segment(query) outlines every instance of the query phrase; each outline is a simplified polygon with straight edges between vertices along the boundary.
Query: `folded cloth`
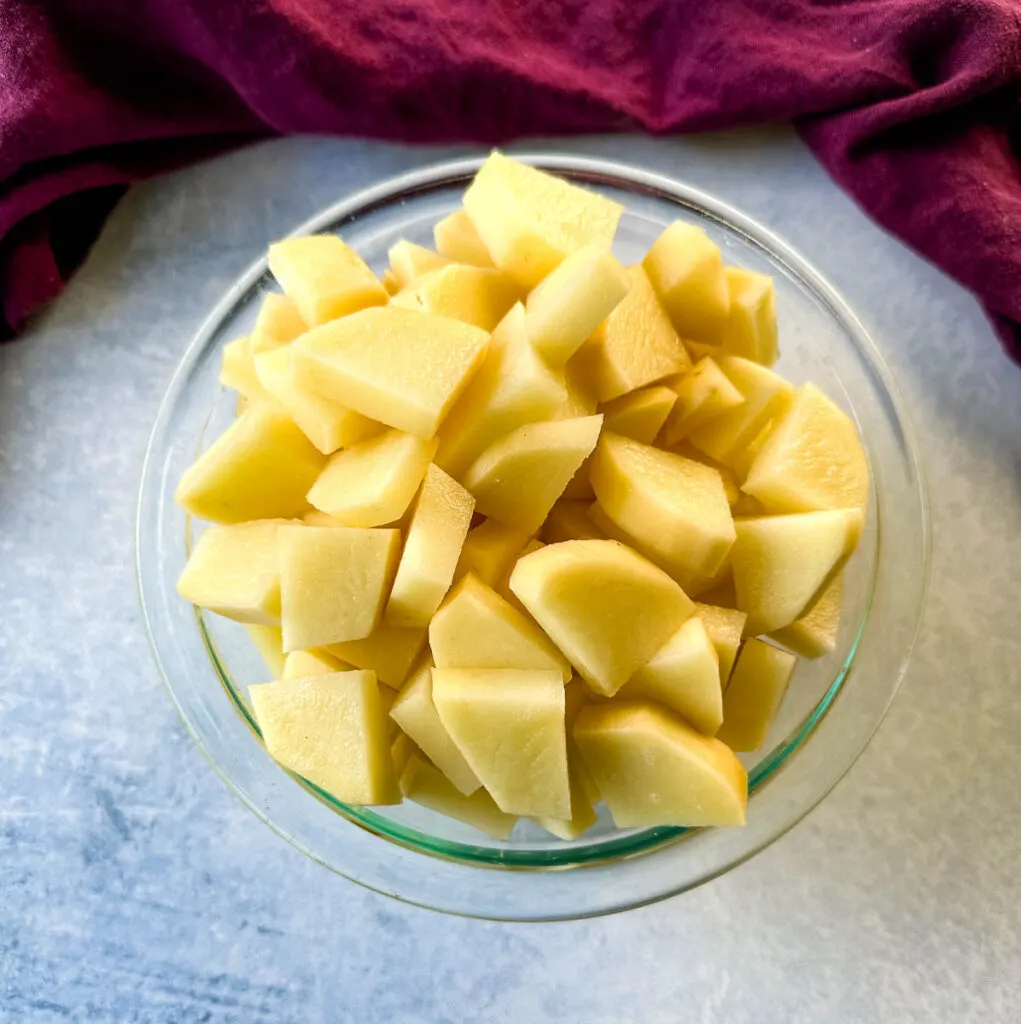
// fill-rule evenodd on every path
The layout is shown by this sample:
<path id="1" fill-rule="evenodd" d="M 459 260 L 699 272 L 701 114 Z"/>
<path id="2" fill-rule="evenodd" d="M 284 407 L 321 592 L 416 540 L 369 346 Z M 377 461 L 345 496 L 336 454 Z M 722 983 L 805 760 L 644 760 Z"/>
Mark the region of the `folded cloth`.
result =
<path id="1" fill-rule="evenodd" d="M 687 132 L 791 119 L 831 174 L 875 219 L 979 295 L 1011 355 L 1021 360 L 1021 4 L 1012 0 L 391 0 L 0 0 L 0 333 L 18 332 L 33 309 L 56 294 L 125 184 L 244 139 L 275 133 L 320 132 L 406 140 L 501 142 L 523 134 L 613 131 Z"/>

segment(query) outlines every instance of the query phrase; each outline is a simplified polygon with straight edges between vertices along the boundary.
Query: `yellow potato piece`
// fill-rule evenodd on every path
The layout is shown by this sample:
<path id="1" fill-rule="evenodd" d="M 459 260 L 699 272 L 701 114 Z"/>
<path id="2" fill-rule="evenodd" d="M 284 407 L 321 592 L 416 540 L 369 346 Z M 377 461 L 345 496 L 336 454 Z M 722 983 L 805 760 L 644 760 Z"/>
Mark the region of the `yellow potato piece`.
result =
<path id="1" fill-rule="evenodd" d="M 476 497 L 478 512 L 532 533 L 539 528 L 575 473 L 595 447 L 602 423 L 602 415 L 529 424 L 518 428 L 490 445 L 467 470 L 461 482 Z"/>
<path id="2" fill-rule="evenodd" d="M 722 706 L 723 698 L 718 655 L 700 618 L 693 615 L 631 678 L 618 693 L 619 698 L 625 700 L 648 700 L 660 703 L 672 709 L 700 732 L 710 736 L 716 734 L 723 720 Z"/>
<path id="3" fill-rule="evenodd" d="M 723 708 L 724 722 L 718 734 L 719 739 L 735 751 L 748 752 L 759 749 L 764 742 L 785 694 L 796 663 L 796 656 L 751 637 L 745 643 L 738 658 L 724 696 Z"/>
<path id="4" fill-rule="evenodd" d="M 527 423 L 552 419 L 567 400 L 564 378 L 548 368 L 529 343 L 526 333 L 523 307 L 517 303 L 507 314 L 493 332 L 489 349 L 481 366 L 443 422 L 440 431 L 440 445 L 436 455 L 437 465 L 459 480 L 475 459 L 498 438 Z"/>
<path id="5" fill-rule="evenodd" d="M 605 249 L 594 246 L 586 246 L 569 256 L 536 287 L 529 293 L 526 304 L 526 328 L 531 344 L 550 366 L 562 366 L 624 298 L 631 287 L 630 279 L 615 257 Z"/>
<path id="6" fill-rule="evenodd" d="M 778 357 L 778 337 L 775 307 L 775 284 L 770 276 L 735 267 L 726 267 L 725 271 L 730 295 L 730 311 L 720 333 L 722 350 L 729 354 L 746 358 L 770 367 Z"/>
<path id="7" fill-rule="evenodd" d="M 225 386 L 239 392 L 239 400 L 270 402 L 272 398 L 258 379 L 251 347 L 251 337 L 246 336 L 232 340 L 224 345 L 221 355 L 221 367 L 218 380 Z"/>
<path id="8" fill-rule="evenodd" d="M 321 470 L 325 460 L 294 423 L 267 405 L 255 404 L 244 412 L 183 474 L 175 493 L 175 500 L 188 514 L 221 523 L 233 523 L 255 519 L 300 517 L 308 508 L 306 494 Z"/>
<path id="9" fill-rule="evenodd" d="M 374 671 L 379 681 L 394 689 L 398 689 L 402 686 L 425 646 L 427 635 L 426 629 L 395 627 L 382 623 L 366 638 L 327 645 L 327 650 L 329 654 L 357 667 Z"/>
<path id="10" fill-rule="evenodd" d="M 395 522 L 404 515 L 420 486 L 437 446 L 436 439 L 427 440 L 396 430 L 390 430 L 333 455 L 309 491 L 308 502 L 346 526 L 373 527 Z"/>
<path id="11" fill-rule="evenodd" d="M 677 394 L 666 386 L 654 386 L 626 394 L 605 404 L 601 410 L 604 416 L 604 430 L 650 445 L 653 443 L 677 402 Z"/>
<path id="12" fill-rule="evenodd" d="M 513 276 L 527 289 L 534 288 L 568 256 L 588 245 L 610 249 L 623 206 L 538 169 L 516 162 L 495 150 L 477 173 L 464 196 L 464 208 L 495 265 Z"/>
<path id="13" fill-rule="evenodd" d="M 293 301 L 284 295 L 269 292 L 265 296 L 250 337 L 250 349 L 253 356 L 287 345 L 309 328 Z"/>
<path id="14" fill-rule="evenodd" d="M 731 507 L 739 500 L 741 494 L 739 482 L 735 471 L 729 467 L 712 459 L 685 441 L 665 449 L 673 454 L 709 467 L 719 473 L 728 503 Z"/>
<path id="15" fill-rule="evenodd" d="M 400 289 L 404 288 L 417 278 L 448 265 L 450 261 L 442 255 L 402 238 L 387 251 L 391 271 Z"/>
<path id="16" fill-rule="evenodd" d="M 663 437 L 664 446 L 672 446 L 686 439 L 694 430 L 715 418 L 746 403 L 745 396 L 735 387 L 712 358 L 705 355 L 674 387 L 678 400 L 664 428 Z"/>
<path id="17" fill-rule="evenodd" d="M 192 603 L 237 621 L 271 626 L 280 625 L 281 602 L 277 536 L 278 528 L 285 520 L 260 520 L 232 525 L 208 527 L 200 536 L 177 583 L 177 593 Z"/>
<path id="18" fill-rule="evenodd" d="M 492 589 L 470 574 L 460 581 L 431 621 L 429 628 L 429 643 L 437 666 L 441 668 L 557 670 L 566 684 L 572 673 L 565 659 L 550 640 L 535 624 Z"/>
<path id="19" fill-rule="evenodd" d="M 761 502 L 771 512 L 796 512 L 844 508 L 865 508 L 868 499 L 869 481 L 868 464 L 854 422 L 814 385 L 808 382 L 796 390 L 791 401 L 763 442 L 748 473 L 743 489 Z"/>
<path id="20" fill-rule="evenodd" d="M 412 281 L 391 299 L 391 307 L 399 307 L 451 318 L 491 331 L 522 296 L 522 289 L 511 277 L 497 270 L 457 264 L 452 264 L 432 271 Z"/>
<path id="21" fill-rule="evenodd" d="M 424 438 L 431 438 L 484 357 L 490 336 L 479 328 L 452 319 L 391 307 L 364 310 L 310 331 L 294 342 L 290 349 L 296 383 L 375 420 Z"/>
<path id="22" fill-rule="evenodd" d="M 401 689 L 390 710 L 390 716 L 415 744 L 450 781 L 461 794 L 469 795 L 478 789 L 481 783 L 451 737 L 437 713 L 432 694 L 432 661 L 430 657 L 414 672 Z"/>
<path id="23" fill-rule="evenodd" d="M 394 296 L 402 289 L 394 273 L 388 267 L 384 272 L 380 279 L 383 286 L 389 296 Z"/>
<path id="24" fill-rule="evenodd" d="M 336 235 L 315 235 L 283 240 L 270 245 L 268 255 L 269 268 L 308 326 L 314 327 L 366 308 L 386 304 L 388 296 L 380 281 L 357 254 Z"/>
<path id="25" fill-rule="evenodd" d="M 433 698 L 438 715 L 473 771 L 504 813 L 535 817 L 571 818 L 571 808 L 566 743 L 564 682 L 558 671 L 434 669 L 432 673 Z"/>
<path id="26" fill-rule="evenodd" d="M 592 520 L 588 515 L 589 503 L 582 501 L 574 501 L 562 498 L 554 505 L 542 527 L 542 539 L 547 543 L 557 543 L 570 540 L 593 539 L 605 539 L 606 535 Z"/>
<path id="27" fill-rule="evenodd" d="M 683 337 L 699 341 L 718 342 L 730 309 L 730 293 L 720 250 L 699 227 L 676 220 L 661 233 L 649 250 L 642 264 L 677 330 Z"/>
<path id="28" fill-rule="evenodd" d="M 405 733 L 398 731 L 391 745 L 391 758 L 396 774 L 399 780 L 411 758 L 416 752 L 415 745 Z M 393 693 L 393 691 L 380 686 L 380 693 Z"/>
<path id="29" fill-rule="evenodd" d="M 629 548 L 613 540 L 581 540 L 549 545 L 520 559 L 511 574 L 510 589 L 594 691 L 611 697 L 673 634 L 692 613 L 694 606 L 674 580 Z"/>
<path id="30" fill-rule="evenodd" d="M 475 499 L 459 484 L 435 465 L 429 465 L 413 508 L 403 552 L 385 612 L 385 622 L 397 626 L 427 626 L 451 585 L 474 509 Z"/>
<path id="31" fill-rule="evenodd" d="M 590 706 L 580 712 L 572 733 L 618 828 L 667 826 L 693 827 L 743 825 L 746 819 L 747 795 L 747 775 L 739 760 L 722 741 L 704 736 L 656 704 L 617 702 Z"/>
<path id="32" fill-rule="evenodd" d="M 372 672 L 352 671 L 249 686 L 250 699 L 268 752 L 277 762 L 329 793 L 338 800 L 350 804 L 399 804 L 400 794 L 392 764 L 386 718 L 375 677 Z"/>
<path id="33" fill-rule="evenodd" d="M 485 585 L 493 588 L 508 575 L 513 564 L 530 538 L 529 532 L 518 528 L 508 526 L 496 520 L 488 519 L 469 531 L 464 544 L 455 574 L 455 580 L 459 580 L 469 573 L 473 573 Z"/>
<path id="34" fill-rule="evenodd" d="M 350 667 L 321 650 L 296 650 L 287 654 L 281 678 L 285 680 L 298 679 L 318 675 L 326 675 L 341 671 L 348 671 Z"/>
<path id="35" fill-rule="evenodd" d="M 467 214 L 464 210 L 458 210 L 437 222 L 434 228 L 434 242 L 438 253 L 452 262 L 490 268 L 494 265 L 487 249 Z"/>
<path id="36" fill-rule="evenodd" d="M 777 631 L 802 616 L 821 590 L 842 567 L 857 545 L 863 525 L 863 514 L 857 509 L 740 519 L 735 522 L 737 536 L 731 558 L 738 607 L 748 614 L 747 631 L 754 635 Z"/>
<path id="37" fill-rule="evenodd" d="M 719 672 L 721 687 L 725 689 L 728 681 L 742 641 L 747 617 L 744 612 L 731 608 L 695 602 L 695 613 L 702 622 L 718 656 Z"/>
<path id="38" fill-rule="evenodd" d="M 246 624 L 246 630 L 270 673 L 272 679 L 282 679 L 286 661 L 286 656 L 283 651 L 282 640 L 282 629 L 278 626 L 270 626 L 254 624 Z"/>
<path id="39" fill-rule="evenodd" d="M 283 640 L 284 651 L 290 652 L 368 637 L 378 623 L 400 553 L 400 531 L 350 528 L 301 526 L 280 526 L 278 534 Z"/>
<path id="40" fill-rule="evenodd" d="M 839 630 L 843 597 L 844 581 L 843 573 L 840 573 L 825 587 L 802 616 L 787 626 L 770 634 L 771 638 L 797 654 L 807 658 L 819 658 L 833 651 L 836 647 Z"/>

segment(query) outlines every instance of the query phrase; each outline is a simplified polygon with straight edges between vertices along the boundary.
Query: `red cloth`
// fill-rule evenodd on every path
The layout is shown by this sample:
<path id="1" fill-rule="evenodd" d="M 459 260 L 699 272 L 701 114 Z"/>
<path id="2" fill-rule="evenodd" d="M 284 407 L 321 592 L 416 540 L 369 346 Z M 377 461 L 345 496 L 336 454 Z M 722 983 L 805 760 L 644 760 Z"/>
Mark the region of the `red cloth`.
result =
<path id="1" fill-rule="evenodd" d="M 1011 353 L 1021 359 L 1021 2 L 1015 0 L 418 0 L 0 0 L 0 330 L 17 331 L 33 309 L 56 293 L 124 184 L 242 138 L 271 133 L 321 132 L 410 140 L 505 140 L 524 133 L 594 132 L 641 128 L 654 132 L 692 131 L 791 119 L 834 178 L 877 220 L 979 295 Z"/>

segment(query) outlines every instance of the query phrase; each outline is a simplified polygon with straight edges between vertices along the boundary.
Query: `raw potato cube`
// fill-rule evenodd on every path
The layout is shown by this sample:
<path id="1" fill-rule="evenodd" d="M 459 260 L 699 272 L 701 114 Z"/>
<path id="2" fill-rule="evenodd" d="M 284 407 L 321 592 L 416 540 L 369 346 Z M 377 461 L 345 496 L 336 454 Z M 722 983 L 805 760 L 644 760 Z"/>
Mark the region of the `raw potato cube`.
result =
<path id="1" fill-rule="evenodd" d="M 450 318 L 470 324 L 487 331 L 493 330 L 507 312 L 522 296 L 521 288 L 511 277 L 497 270 L 454 264 L 432 271 L 414 280 L 391 300 L 391 306 L 405 308 Z"/>
<path id="2" fill-rule="evenodd" d="M 306 333 L 290 347 L 296 383 L 383 423 L 427 439 L 432 436 L 485 356 L 489 335 L 475 327 L 447 318 L 390 307 L 364 310 Z"/>
<path id="3" fill-rule="evenodd" d="M 796 663 L 796 656 L 752 637 L 744 645 L 736 663 L 724 697 L 723 707 L 724 723 L 718 734 L 719 739 L 735 751 L 748 752 L 756 750 L 763 744 L 785 694 Z"/>
<path id="4" fill-rule="evenodd" d="M 823 590 L 802 616 L 788 626 L 772 633 L 770 638 L 800 655 L 807 658 L 819 658 L 833 651 L 836 646 L 839 629 L 843 594 L 844 578 L 841 572 Z"/>
<path id="5" fill-rule="evenodd" d="M 577 350 L 626 295 L 631 286 L 629 277 L 614 256 L 607 250 L 592 246 L 586 246 L 569 256 L 528 295 L 526 306 L 526 329 L 532 345 L 550 366 L 562 366 Z"/>
<path id="6" fill-rule="evenodd" d="M 342 671 L 349 671 L 350 667 L 321 650 L 313 650 L 309 651 L 300 650 L 287 653 L 281 678 L 285 680 L 299 679 L 319 675 L 326 675 Z"/>
<path id="7" fill-rule="evenodd" d="M 677 402 L 677 394 L 667 386 L 653 386 L 624 395 L 605 404 L 602 409 L 604 417 L 604 430 L 610 433 L 618 434 L 649 445 L 653 443 Z"/>
<path id="8" fill-rule="evenodd" d="M 389 296 L 394 296 L 402 289 L 393 271 L 387 268 L 380 279 L 383 286 Z"/>
<path id="9" fill-rule="evenodd" d="M 605 539 L 606 535 L 592 520 L 588 515 L 589 503 L 582 501 L 573 501 L 561 498 L 554 506 L 543 525 L 541 538 L 547 543 L 557 543 L 570 540 L 593 539 Z"/>
<path id="10" fill-rule="evenodd" d="M 254 624 L 247 624 L 246 629 L 254 645 L 274 680 L 282 677 L 286 660 L 282 644 L 282 629 L 278 626 L 269 626 Z"/>
<path id="11" fill-rule="evenodd" d="M 746 400 L 744 396 L 730 381 L 713 359 L 706 355 L 675 386 L 678 403 L 664 428 L 663 441 L 666 446 L 672 446 L 682 441 L 700 426 L 719 416 L 744 404 Z"/>
<path id="12" fill-rule="evenodd" d="M 277 519 L 209 527 L 200 536 L 177 583 L 177 593 L 192 603 L 236 621 L 274 626 L 280 624 L 281 602 L 277 539 L 278 528 L 284 520 Z"/>
<path id="13" fill-rule="evenodd" d="M 629 292 L 577 353 L 575 360 L 584 376 L 592 381 L 599 402 L 606 402 L 632 391 L 674 375 L 686 372 L 690 366 L 690 358 L 653 289 L 641 266 L 631 266 L 626 272 L 631 283 Z"/>
<path id="14" fill-rule="evenodd" d="M 498 438 L 527 423 L 551 419 L 567 400 L 564 378 L 548 368 L 532 347 L 525 332 L 524 308 L 518 303 L 507 314 L 494 331 L 483 363 L 445 419 L 440 430 L 440 446 L 436 456 L 437 464 L 458 480 L 478 456 Z"/>
<path id="15" fill-rule="evenodd" d="M 333 455 L 308 493 L 308 502 L 346 526 L 373 527 L 395 522 L 404 515 L 421 484 L 437 446 L 437 439 L 427 440 L 396 430 L 390 430 Z"/>
<path id="16" fill-rule="evenodd" d="M 624 700 L 651 700 L 671 708 L 704 735 L 715 735 L 723 720 L 723 699 L 718 656 L 701 619 L 692 615 L 654 656 L 636 672 L 617 695 Z"/>
<path id="17" fill-rule="evenodd" d="M 728 503 L 732 507 L 740 498 L 741 492 L 736 472 L 729 467 L 712 459 L 686 442 L 682 442 L 667 449 L 671 453 L 706 466 L 719 473 Z"/>
<path id="18" fill-rule="evenodd" d="M 288 351 L 284 346 L 261 353 L 254 358 L 255 371 L 260 383 L 322 454 L 330 454 L 340 448 L 349 446 L 381 432 L 384 428 L 378 423 L 295 384 Z"/>
<path id="19" fill-rule="evenodd" d="M 863 525 L 863 515 L 858 508 L 745 519 L 735 522 L 737 537 L 731 557 L 738 606 L 748 614 L 748 631 L 753 635 L 778 631 L 802 616 L 823 587 L 842 567 L 857 545 Z"/>
<path id="20" fill-rule="evenodd" d="M 239 392 L 239 399 L 243 398 L 250 402 L 255 401 L 269 402 L 272 398 L 258 379 L 252 353 L 250 337 L 246 336 L 234 340 L 224 345 L 221 356 L 220 382 L 225 386 Z"/>
<path id="21" fill-rule="evenodd" d="M 302 526 L 279 526 L 278 541 L 284 650 L 290 652 L 368 637 L 378 623 L 400 553 L 400 533 L 396 530 L 351 529 L 340 527 Z"/>
<path id="22" fill-rule="evenodd" d="M 390 716 L 463 795 L 469 795 L 477 790 L 481 784 L 441 721 L 434 704 L 432 694 L 432 661 L 430 657 L 415 671 L 402 688 L 390 710 Z"/>
<path id="23" fill-rule="evenodd" d="M 385 621 L 394 626 L 427 626 L 451 585 L 466 535 L 470 525 L 475 503 L 474 498 L 459 484 L 436 466 L 430 464 L 412 511 L 410 525 L 399 565 L 385 613 Z"/>
<path id="24" fill-rule="evenodd" d="M 588 245 L 610 249 L 623 207 L 619 204 L 532 167 L 524 165 L 494 151 L 477 173 L 464 196 L 464 207 L 495 265 L 513 276 L 527 289 L 534 288 L 569 255 Z"/>
<path id="25" fill-rule="evenodd" d="M 796 389 L 792 400 L 764 440 L 750 469 L 743 489 L 763 503 L 768 510 L 778 512 L 796 512 L 844 508 L 865 508 L 868 499 L 869 477 L 867 462 L 854 422 L 810 382 Z"/>
<path id="26" fill-rule="evenodd" d="M 487 249 L 467 214 L 464 210 L 458 210 L 437 222 L 434 228 L 434 242 L 438 253 L 452 262 L 490 268 L 494 265 Z"/>
<path id="27" fill-rule="evenodd" d="M 404 628 L 390 626 L 384 623 L 378 626 L 371 635 L 363 639 L 330 644 L 327 649 L 329 653 L 343 661 L 364 669 L 370 669 L 375 672 L 379 681 L 394 689 L 400 689 L 425 646 L 427 631 L 423 628 Z"/>
<path id="28" fill-rule="evenodd" d="M 306 494 L 321 470 L 325 460 L 294 423 L 267 405 L 255 404 L 234 422 L 183 474 L 175 494 L 176 502 L 191 515 L 221 523 L 233 523 L 255 519 L 300 517 L 308 508 Z"/>
<path id="29" fill-rule="evenodd" d="M 287 296 L 275 293 L 269 293 L 265 296 L 250 337 L 250 350 L 253 357 L 265 352 L 287 345 L 308 329 L 295 304 Z"/>
<path id="30" fill-rule="evenodd" d="M 729 354 L 746 358 L 767 366 L 774 364 L 778 356 L 777 326 L 775 307 L 775 285 L 770 276 L 735 267 L 726 267 L 725 271 L 730 295 L 730 310 L 721 332 L 721 348 Z"/>
<path id="31" fill-rule="evenodd" d="M 595 385 L 582 361 L 575 359 L 564 366 L 563 370 L 567 393 L 566 401 L 553 418 L 571 418 L 595 414 L 598 403 L 595 396 Z"/>
<path id="32" fill-rule="evenodd" d="M 733 752 L 720 740 L 704 736 L 660 707 L 646 703 L 592 704 L 580 712 L 572 733 L 616 825 L 623 828 L 671 825 L 685 827 L 744 825 L 746 819 L 747 773 Z"/>
<path id="33" fill-rule="evenodd" d="M 437 666 L 441 668 L 557 670 L 565 683 L 571 678 L 571 670 L 563 656 L 536 625 L 494 591 L 469 574 L 457 586 L 431 621 L 429 628 L 429 643 Z"/>
<path id="34" fill-rule="evenodd" d="M 391 744 L 391 758 L 395 773 L 399 780 L 412 756 L 416 754 L 416 747 L 407 735 L 399 731 Z M 380 687 L 381 696 L 384 692 L 393 694 L 392 690 L 384 687 Z"/>
<path id="35" fill-rule="evenodd" d="M 721 687 L 725 690 L 743 638 L 747 617 L 744 612 L 730 608 L 696 602 L 695 613 L 701 620 L 711 641 L 717 651 Z"/>
<path id="36" fill-rule="evenodd" d="M 308 326 L 313 327 L 369 307 L 384 305 L 388 299 L 385 289 L 361 258 L 336 235 L 316 235 L 287 239 L 270 245 L 268 256 L 269 268 Z"/>
<path id="37" fill-rule="evenodd" d="M 450 261 L 442 255 L 402 238 L 387 251 L 391 271 L 400 289 L 404 288 L 417 278 L 448 265 Z"/>
<path id="38" fill-rule="evenodd" d="M 444 774 L 413 751 L 408 758 L 400 778 L 400 788 L 406 798 L 440 813 L 465 823 L 498 840 L 507 840 L 517 821 L 516 816 L 502 812 L 488 793 L 480 787 L 468 797 L 459 792 Z"/>
<path id="39" fill-rule="evenodd" d="M 494 589 L 506 576 L 530 537 L 527 531 L 505 525 L 490 518 L 468 532 L 454 578 L 458 581 L 469 573 L 475 574 L 482 583 Z"/>
<path id="40" fill-rule="evenodd" d="M 691 576 L 710 577 L 721 568 L 734 542 L 734 527 L 722 479 L 715 470 L 679 456 L 607 432 L 602 438 L 593 461 L 590 477 L 601 508 L 617 524 L 670 565 Z"/>
<path id="41" fill-rule="evenodd" d="M 432 673 L 433 699 L 440 719 L 473 770 L 502 812 L 535 817 L 571 818 L 565 727 L 565 685 L 558 671 L 486 670 L 435 669 Z"/>
<path id="42" fill-rule="evenodd" d="M 401 801 L 391 759 L 387 719 L 380 700 L 378 685 L 372 672 L 352 671 L 249 686 L 250 699 L 268 752 L 278 763 L 329 793 L 338 800 L 350 804 L 393 804 Z"/>
<path id="43" fill-rule="evenodd" d="M 463 484 L 476 497 L 478 512 L 532 533 L 538 529 L 576 472 L 595 447 L 602 424 L 602 415 L 581 418 L 526 424 L 495 442 L 481 454 L 464 475 Z"/>
<path id="44" fill-rule="evenodd" d="M 677 330 L 683 337 L 710 343 L 718 342 L 730 308 L 730 295 L 720 250 L 699 227 L 676 221 L 661 233 L 646 255 L 642 265 Z"/>
<path id="45" fill-rule="evenodd" d="M 632 550 L 612 540 L 581 540 L 549 545 L 520 559 L 511 574 L 509 587 L 593 690 L 610 697 L 663 645 L 693 612 L 693 605 L 675 581 Z"/>

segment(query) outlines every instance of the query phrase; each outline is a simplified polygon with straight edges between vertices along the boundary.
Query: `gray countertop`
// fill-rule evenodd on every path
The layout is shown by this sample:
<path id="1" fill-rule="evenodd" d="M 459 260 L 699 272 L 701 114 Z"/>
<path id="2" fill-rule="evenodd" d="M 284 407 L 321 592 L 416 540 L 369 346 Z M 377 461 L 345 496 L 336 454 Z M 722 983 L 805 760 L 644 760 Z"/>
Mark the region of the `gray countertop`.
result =
<path id="1" fill-rule="evenodd" d="M 216 298 L 268 242 L 337 197 L 401 170 L 472 150 L 313 139 L 268 142 L 143 185 L 122 202 L 70 289 L 16 343 L 0 347 L 0 1020 L 273 1024 L 564 1021 L 581 1024 L 1018 1021 L 1021 1004 L 1021 372 L 1002 355 L 973 298 L 874 226 L 833 186 L 789 130 L 774 129 L 694 140 L 575 139 L 558 146 L 627 160 L 686 179 L 774 226 L 833 279 L 872 330 L 903 391 L 926 457 L 933 504 L 934 554 L 930 602 L 915 659 L 892 712 L 851 774 L 804 823 L 753 861 L 690 894 L 618 917 L 559 925 L 505 925 L 455 919 L 400 905 L 336 877 L 288 846 L 231 796 L 189 740 L 157 678 L 140 622 L 133 573 L 134 502 L 145 440 L 175 362 Z"/>

